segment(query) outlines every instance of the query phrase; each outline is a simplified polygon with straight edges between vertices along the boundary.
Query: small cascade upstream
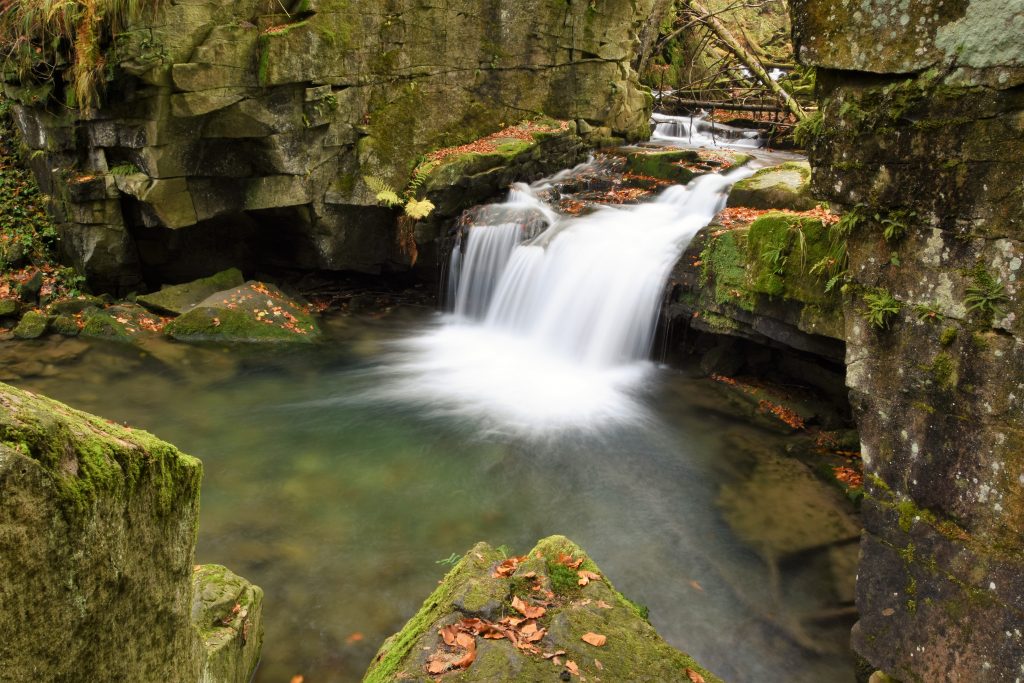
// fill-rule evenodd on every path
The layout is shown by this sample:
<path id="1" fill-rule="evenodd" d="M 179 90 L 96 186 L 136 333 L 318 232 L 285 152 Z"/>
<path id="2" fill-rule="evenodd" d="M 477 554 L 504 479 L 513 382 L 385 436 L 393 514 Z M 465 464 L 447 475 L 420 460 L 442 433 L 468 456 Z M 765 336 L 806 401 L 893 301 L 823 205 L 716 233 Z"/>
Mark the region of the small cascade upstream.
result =
<path id="1" fill-rule="evenodd" d="M 541 431 L 556 427 L 591 425 L 596 420 L 633 420 L 643 416 L 634 395 L 652 366 L 647 360 L 655 330 L 662 291 L 669 272 L 693 236 L 724 206 L 728 186 L 752 172 L 742 169 L 699 177 L 686 186 L 671 186 L 649 203 L 625 206 L 601 206 L 583 217 L 558 215 L 544 200 L 553 193 L 550 179 L 532 185 L 516 184 L 505 203 L 483 209 L 453 251 L 448 292 L 450 313 L 439 328 L 406 343 L 406 355 L 398 364 L 400 373 L 412 375 L 420 401 L 425 392 L 435 410 L 481 416 L 502 429 Z"/>
<path id="2" fill-rule="evenodd" d="M 723 147 L 741 149 L 756 149 L 764 146 L 759 131 L 740 128 L 712 122 L 702 116 L 673 116 L 656 113 L 651 116 L 655 126 L 651 140 L 680 144 L 693 147 Z"/>

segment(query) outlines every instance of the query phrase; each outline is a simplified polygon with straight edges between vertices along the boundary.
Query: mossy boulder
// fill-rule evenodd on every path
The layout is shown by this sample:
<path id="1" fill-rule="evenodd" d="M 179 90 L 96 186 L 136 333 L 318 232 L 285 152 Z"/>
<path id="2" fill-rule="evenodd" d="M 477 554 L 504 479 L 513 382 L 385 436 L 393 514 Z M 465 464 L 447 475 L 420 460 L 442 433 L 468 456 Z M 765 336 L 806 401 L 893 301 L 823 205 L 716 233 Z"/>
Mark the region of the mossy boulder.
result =
<path id="1" fill-rule="evenodd" d="M 192 621 L 198 630 L 206 652 L 201 680 L 247 683 L 251 680 L 259 661 L 260 649 L 263 637 L 262 609 L 263 590 L 222 566 L 209 564 L 196 567 L 193 576 Z"/>
<path id="2" fill-rule="evenodd" d="M 15 337 L 19 339 L 35 339 L 40 337 L 45 334 L 49 326 L 50 321 L 49 317 L 44 314 L 37 311 L 28 311 L 21 319 L 13 331 Z"/>
<path id="3" fill-rule="evenodd" d="M 105 310 L 94 310 L 87 313 L 84 317 L 84 325 L 80 330 L 81 336 L 107 340 L 128 342 L 132 341 L 132 335 L 126 324 L 114 314 Z"/>
<path id="4" fill-rule="evenodd" d="M 630 173 L 657 178 L 679 184 L 684 184 L 690 181 L 696 174 L 688 165 L 697 164 L 702 162 L 700 154 L 694 150 L 658 151 L 644 151 L 630 152 L 627 156 L 627 169 Z"/>
<path id="5" fill-rule="evenodd" d="M 135 301 L 156 313 L 175 316 L 183 314 L 213 294 L 243 285 L 245 280 L 241 272 L 236 268 L 231 268 L 207 277 L 198 279 L 188 283 L 163 287 L 157 292 L 138 296 Z"/>
<path id="6" fill-rule="evenodd" d="M 506 558 L 483 542 L 466 553 L 403 629 L 384 642 L 363 680 L 368 683 L 436 680 L 427 672 L 432 662 L 444 661 L 450 650 L 438 630 L 449 626 L 460 627 L 465 619 L 479 619 L 491 624 L 517 611 L 512 602 L 521 600 L 530 607 L 543 606 L 543 614 L 536 618 L 536 625 L 544 634 L 525 647 L 515 647 L 508 637 L 496 639 L 473 638 L 476 659 L 466 667 L 453 667 L 444 680 L 485 683 L 569 680 L 569 661 L 578 668 L 579 675 L 600 680 L 646 682 L 688 681 L 687 669 L 699 674 L 709 683 L 721 681 L 685 654 L 667 645 L 646 619 L 646 610 L 621 595 L 580 547 L 562 536 L 553 536 L 540 541 L 507 577 L 494 577 L 495 568 Z M 588 633 L 606 637 L 603 645 L 594 645 L 582 640 Z M 578 571 L 590 572 L 598 578 L 580 587 Z"/>
<path id="7" fill-rule="evenodd" d="M 9 298 L 2 298 L 0 301 L 0 318 L 9 318 L 16 317 L 21 313 L 22 305 L 18 300 Z"/>
<path id="8" fill-rule="evenodd" d="M 53 331 L 64 336 L 71 337 L 78 336 L 81 330 L 75 317 L 66 314 L 62 314 L 55 317 L 51 325 Z"/>
<path id="9" fill-rule="evenodd" d="M 322 334 L 316 320 L 306 308 L 289 297 L 275 286 L 255 281 L 250 281 L 238 287 L 213 294 L 167 325 L 164 332 L 172 338 L 183 341 L 216 341 L 236 343 L 309 343 L 317 341 Z"/>
<path id="10" fill-rule="evenodd" d="M 81 313 L 91 308 L 100 308 L 104 307 L 105 301 L 99 297 L 86 295 L 77 297 L 60 299 L 51 303 L 47 306 L 47 310 L 51 315 L 72 314 L 76 314 Z"/>
<path id="11" fill-rule="evenodd" d="M 817 204 L 810 192 L 811 171 L 808 162 L 787 162 L 782 165 L 759 170 L 752 176 L 736 183 L 730 193 L 727 206 L 732 207 L 745 207 L 757 209 L 787 209 L 797 211 L 813 209 Z"/>
<path id="12" fill-rule="evenodd" d="M 120 426 L 25 391 L 0 384 L 0 487 L 5 501 L 0 506 L 0 609 L 0 670 L 5 680 L 99 680 L 243 683 L 251 676 L 252 666 L 211 666 L 224 661 L 207 634 L 193 624 L 193 561 L 198 521 L 201 463 L 148 433 Z M 249 595 L 248 662 L 253 663 L 260 644 L 258 588 L 238 591 L 239 601 Z M 238 625 L 240 610 L 225 627 Z"/>

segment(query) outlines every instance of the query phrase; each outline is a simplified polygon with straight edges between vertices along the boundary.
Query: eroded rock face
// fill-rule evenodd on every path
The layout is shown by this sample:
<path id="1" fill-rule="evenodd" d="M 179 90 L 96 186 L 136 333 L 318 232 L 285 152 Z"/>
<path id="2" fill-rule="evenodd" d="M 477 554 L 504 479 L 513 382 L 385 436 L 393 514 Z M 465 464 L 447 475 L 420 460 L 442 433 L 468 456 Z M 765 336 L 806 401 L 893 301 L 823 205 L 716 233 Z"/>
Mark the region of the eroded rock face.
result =
<path id="1" fill-rule="evenodd" d="M 164 681 L 179 683 L 245 683 L 256 667 L 262 636 L 260 617 L 262 590 L 220 568 L 194 570 L 193 562 L 202 469 L 199 461 L 142 431 L 124 428 L 41 397 L 0 384 L 0 569 L 0 681 L 87 680 Z M 217 594 L 228 609 L 217 624 L 208 618 L 213 607 L 204 604 L 193 613 L 193 595 Z"/>
<path id="2" fill-rule="evenodd" d="M 462 0 L 437 6 L 403 0 L 385 5 L 373 0 L 311 0 L 287 4 L 271 0 L 220 2 L 166 2 L 116 39 L 108 57 L 115 74 L 102 108 L 86 120 L 58 107 L 19 106 L 15 117 L 28 147 L 46 152 L 32 162 L 44 192 L 54 197 L 66 252 L 99 288 L 128 291 L 152 270 L 182 282 L 249 259 L 313 268 L 377 272 L 401 258 L 394 254 L 395 214 L 378 206 L 363 178 L 375 175 L 401 190 L 418 158 L 430 150 L 466 143 L 536 113 L 584 123 L 611 136 L 646 137 L 651 98 L 630 69 L 637 26 L 649 16 L 654 0 L 566 3 L 559 0 Z M 167 261 L 177 251 L 198 261 L 191 272 Z M 28 99 L 28 91 L 10 86 L 9 93 Z"/>
<path id="3" fill-rule="evenodd" d="M 1018 3 L 983 0 L 915 3 L 875 2 L 849 5 L 807 0 L 797 4 L 794 18 L 800 59 L 817 67 L 824 125 L 811 153 L 816 194 L 862 215 L 849 240 L 851 286 L 845 301 L 848 380 L 861 434 L 868 493 L 864 503 L 865 532 L 857 598 L 861 619 L 854 632 L 854 646 L 870 663 L 904 681 L 1016 681 L 1024 669 L 1024 483 L 1023 300 L 1019 280 L 1024 238 L 1024 132 L 1020 113 L 1024 103 L 1024 49 L 1018 28 L 1024 19 Z M 897 308 L 880 326 L 869 323 L 872 296 L 892 297 Z"/>

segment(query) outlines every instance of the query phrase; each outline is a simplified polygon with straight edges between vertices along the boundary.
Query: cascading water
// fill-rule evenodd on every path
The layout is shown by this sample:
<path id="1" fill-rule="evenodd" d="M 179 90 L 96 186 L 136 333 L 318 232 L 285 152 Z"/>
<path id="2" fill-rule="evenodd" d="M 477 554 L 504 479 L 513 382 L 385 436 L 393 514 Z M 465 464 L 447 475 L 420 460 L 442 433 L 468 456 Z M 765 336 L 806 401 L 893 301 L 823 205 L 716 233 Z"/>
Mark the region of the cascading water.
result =
<path id="1" fill-rule="evenodd" d="M 722 147 L 746 149 L 757 149 L 764 145 L 760 132 L 712 122 L 702 116 L 672 116 L 655 113 L 651 118 L 655 126 L 652 140 L 679 144 L 695 147 Z"/>
<path id="2" fill-rule="evenodd" d="M 701 176 L 686 186 L 672 186 L 650 203 L 620 207 L 604 206 L 580 217 L 558 215 L 541 197 L 551 193 L 550 181 L 514 186 L 507 203 L 488 208 L 465 232 L 454 251 L 449 286 L 453 312 L 435 329 L 405 343 L 394 370 L 404 379 L 395 392 L 429 403 L 436 412 L 482 418 L 494 429 L 532 432 L 642 419 L 645 414 L 635 396 L 653 365 L 647 361 L 654 333 L 663 287 L 671 269 L 693 236 L 724 206 L 728 186 L 753 172 L 740 168 L 729 173 Z"/>

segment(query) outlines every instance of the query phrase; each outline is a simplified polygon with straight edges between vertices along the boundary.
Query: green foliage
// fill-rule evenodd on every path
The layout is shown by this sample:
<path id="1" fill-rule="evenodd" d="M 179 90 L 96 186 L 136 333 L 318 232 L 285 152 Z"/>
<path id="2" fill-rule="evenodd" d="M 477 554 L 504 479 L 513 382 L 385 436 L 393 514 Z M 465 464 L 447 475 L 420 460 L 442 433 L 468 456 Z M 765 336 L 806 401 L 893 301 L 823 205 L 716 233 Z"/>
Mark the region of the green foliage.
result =
<path id="1" fill-rule="evenodd" d="M 877 214 L 876 217 L 880 221 L 883 228 L 883 236 L 886 241 L 895 241 L 900 239 L 905 236 L 908 231 L 910 222 L 916 217 L 916 212 L 905 210 L 900 210 L 889 213 L 885 218 Z"/>
<path id="2" fill-rule="evenodd" d="M 108 66 L 107 52 L 115 35 L 125 30 L 133 19 L 144 10 L 155 8 L 161 0 L 12 0 L 0 10 L 0 47 L 6 56 L 4 70 L 13 74 L 23 83 L 63 86 L 65 105 L 91 110 L 99 104 L 100 94 Z"/>
<path id="3" fill-rule="evenodd" d="M 115 176 L 127 176 L 142 172 L 135 164 L 129 163 L 122 163 L 110 168 L 109 173 Z"/>
<path id="4" fill-rule="evenodd" d="M 806 149 L 813 145 L 816 140 L 822 135 L 824 127 L 824 118 L 823 114 L 820 110 L 809 115 L 794 128 L 793 135 L 794 140 L 798 146 Z"/>
<path id="5" fill-rule="evenodd" d="M 918 321 L 934 324 L 944 320 L 945 316 L 939 312 L 937 308 L 933 305 L 917 304 L 914 308 Z"/>
<path id="6" fill-rule="evenodd" d="M 968 313 L 977 311 L 990 317 L 994 316 L 1001 317 L 1005 314 L 1002 305 L 1008 301 L 1004 285 L 980 266 L 973 271 L 974 284 L 967 288 L 967 295 L 965 299 Z"/>
<path id="7" fill-rule="evenodd" d="M 863 298 L 866 305 L 865 319 L 874 327 L 878 329 L 888 329 L 893 317 L 901 310 L 901 303 L 883 288 L 874 292 L 865 294 Z"/>
<path id="8" fill-rule="evenodd" d="M 434 562 L 437 564 L 453 566 L 462 558 L 461 554 L 453 553 L 446 558 L 441 559 Z"/>
<path id="9" fill-rule="evenodd" d="M 377 201 L 387 206 L 392 207 L 403 205 L 404 216 L 415 221 L 428 217 L 436 207 L 429 199 L 417 199 L 416 195 L 435 165 L 432 161 L 419 165 L 414 171 L 411 181 L 400 197 L 394 187 L 378 176 L 364 176 L 364 180 L 371 191 L 375 192 Z"/>

